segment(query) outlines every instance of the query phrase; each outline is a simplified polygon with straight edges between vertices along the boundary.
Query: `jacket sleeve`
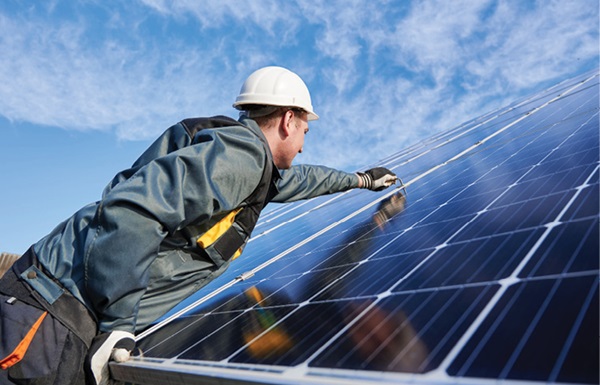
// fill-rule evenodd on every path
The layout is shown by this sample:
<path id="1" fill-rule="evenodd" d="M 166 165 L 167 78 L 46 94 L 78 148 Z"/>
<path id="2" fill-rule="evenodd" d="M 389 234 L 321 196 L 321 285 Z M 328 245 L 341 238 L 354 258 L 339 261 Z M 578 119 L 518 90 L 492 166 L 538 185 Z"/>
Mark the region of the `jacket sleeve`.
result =
<path id="1" fill-rule="evenodd" d="M 161 243 L 167 235 L 192 223 L 197 224 L 206 221 L 214 215 L 234 209 L 254 190 L 261 178 L 265 155 L 261 143 L 249 131 L 239 127 L 231 130 L 222 129 L 205 133 L 200 143 L 181 149 L 146 164 L 128 179 L 118 184 L 103 197 L 89 231 L 90 237 L 86 242 L 85 264 L 87 293 L 99 318 L 99 329 L 104 332 L 115 330 L 134 332 L 139 303 L 148 283 L 148 268 L 157 255 Z"/>
<path id="2" fill-rule="evenodd" d="M 358 178 L 355 173 L 350 173 L 322 166 L 306 165 L 296 165 L 286 170 L 280 170 L 281 178 L 277 183 L 278 193 L 272 200 L 274 202 L 290 202 L 313 197 L 345 191 L 358 187 Z"/>

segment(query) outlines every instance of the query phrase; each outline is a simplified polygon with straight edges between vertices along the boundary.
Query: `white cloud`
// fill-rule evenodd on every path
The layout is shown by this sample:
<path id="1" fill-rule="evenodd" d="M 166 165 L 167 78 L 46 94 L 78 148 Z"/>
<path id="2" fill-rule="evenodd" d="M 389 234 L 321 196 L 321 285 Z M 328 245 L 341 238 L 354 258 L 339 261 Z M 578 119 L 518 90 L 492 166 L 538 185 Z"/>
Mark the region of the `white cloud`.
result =
<path id="1" fill-rule="evenodd" d="M 240 23 L 247 23 L 249 29 L 259 28 L 268 31 L 273 35 L 276 33 L 274 29 L 276 24 L 285 22 L 288 27 L 296 28 L 299 22 L 292 16 L 296 11 L 294 2 L 288 1 L 269 0 L 241 2 L 236 0 L 204 1 L 186 0 L 174 1 L 158 0 L 140 0 L 141 3 L 168 17 L 183 18 L 192 17 L 198 20 L 204 28 L 217 28 L 227 24 L 231 20 Z"/>
<path id="2" fill-rule="evenodd" d="M 488 57 L 470 66 L 471 70 L 484 77 L 500 76 L 509 87 L 526 88 L 539 83 L 562 76 L 576 70 L 579 59 L 598 56 L 598 5 L 587 7 L 580 1 L 545 1 L 536 3 L 535 9 L 524 9 L 502 2 L 490 20 L 487 45 Z"/>
<path id="3" fill-rule="evenodd" d="M 416 71 L 426 68 L 454 67 L 470 54 L 464 43 L 472 39 L 474 34 L 482 27 L 481 13 L 489 6 L 489 1 L 477 1 L 463 0 L 461 1 L 431 1 L 415 4 L 407 17 L 398 23 L 394 38 L 394 44 L 399 50 L 397 59 L 404 65 Z"/>
<path id="4" fill-rule="evenodd" d="M 135 3 L 120 9 L 103 8 L 100 17 L 79 4 L 74 17 L 62 19 L 56 14 L 63 3 L 56 1 L 45 10 L 30 8 L 17 17 L 0 14 L 0 49 L 4 54 L 0 66 L 0 113 L 8 119 L 81 130 L 114 130 L 120 139 L 150 138 L 176 120 L 192 115 L 235 114 L 230 106 L 245 76 L 258 67 L 270 64 L 284 65 L 298 72 L 312 88 L 314 106 L 323 118 L 307 138 L 306 151 L 298 160 L 348 167 L 374 162 L 429 134 L 456 125 L 517 98 L 541 82 L 554 81 L 590 66 L 598 57 L 598 3 L 584 0 L 525 2 L 515 0 L 457 1 L 419 1 L 317 0 L 241 2 L 235 0 L 193 1 L 140 0 L 141 7 Z"/>
<path id="5" fill-rule="evenodd" d="M 116 128 L 119 136 L 126 139 L 154 136 L 168 124 L 182 118 L 182 114 L 194 115 L 220 109 L 223 105 L 216 101 L 229 84 L 226 74 L 210 70 L 213 60 L 219 55 L 219 51 L 197 52 L 173 45 L 169 48 L 176 52 L 186 52 L 186 55 L 167 54 L 160 48 L 149 46 L 135 46 L 131 48 L 119 41 L 107 40 L 98 45 L 89 44 L 88 27 L 85 23 L 62 23 L 58 26 L 40 21 L 13 21 L 0 14 L 0 27 L 5 35 L 12 38 L 0 40 L 0 50 L 5 53 L 0 65 L 0 75 L 3 85 L 0 91 L 0 111 L 7 119 L 81 130 L 111 130 Z M 221 87 L 213 86 L 218 81 Z"/>

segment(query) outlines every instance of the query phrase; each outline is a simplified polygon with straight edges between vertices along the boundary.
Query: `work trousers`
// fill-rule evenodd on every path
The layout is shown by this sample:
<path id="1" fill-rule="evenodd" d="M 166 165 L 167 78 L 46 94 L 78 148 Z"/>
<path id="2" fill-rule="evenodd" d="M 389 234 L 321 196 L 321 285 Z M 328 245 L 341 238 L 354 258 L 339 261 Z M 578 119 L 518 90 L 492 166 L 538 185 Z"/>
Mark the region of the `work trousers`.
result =
<path id="1" fill-rule="evenodd" d="M 37 270 L 47 277 L 51 277 L 39 263 L 31 249 L 13 265 L 0 280 L 0 385 L 16 384 L 39 385 L 85 385 L 84 361 L 92 340 L 96 333 L 96 323 L 91 314 L 82 304 L 64 289 L 61 295 L 50 303 L 22 279 L 23 272 L 35 265 Z M 60 285 L 54 278 L 55 284 Z"/>

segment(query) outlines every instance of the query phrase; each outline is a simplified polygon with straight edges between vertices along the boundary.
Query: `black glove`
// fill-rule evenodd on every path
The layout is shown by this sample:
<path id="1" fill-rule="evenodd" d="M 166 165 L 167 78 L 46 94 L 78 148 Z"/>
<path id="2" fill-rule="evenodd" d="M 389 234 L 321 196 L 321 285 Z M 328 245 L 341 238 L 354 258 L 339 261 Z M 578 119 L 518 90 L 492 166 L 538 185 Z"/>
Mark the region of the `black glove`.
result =
<path id="1" fill-rule="evenodd" d="M 97 335 L 93 340 L 86 360 L 86 383 L 97 385 L 109 384 L 109 374 L 108 363 L 111 359 L 118 362 L 123 362 L 128 360 L 130 356 L 130 352 L 134 349 L 135 345 L 134 334 L 124 331 L 113 331 Z"/>
<path id="2" fill-rule="evenodd" d="M 362 188 L 368 189 L 374 191 L 381 191 L 395 183 L 398 178 L 395 174 L 386 168 L 381 167 L 377 167 L 368 170 L 363 173 L 356 173 L 362 181 Z"/>

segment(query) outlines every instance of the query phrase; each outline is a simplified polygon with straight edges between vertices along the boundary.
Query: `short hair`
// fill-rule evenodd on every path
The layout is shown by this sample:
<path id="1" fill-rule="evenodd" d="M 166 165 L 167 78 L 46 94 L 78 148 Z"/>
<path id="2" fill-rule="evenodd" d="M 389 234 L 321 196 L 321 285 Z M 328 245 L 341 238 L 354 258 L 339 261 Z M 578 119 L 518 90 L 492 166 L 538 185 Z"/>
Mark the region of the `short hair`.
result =
<path id="1" fill-rule="evenodd" d="M 308 113 L 301 108 L 295 107 L 278 106 L 258 105 L 245 105 L 244 110 L 239 114 L 245 115 L 252 119 L 256 121 L 258 125 L 262 127 L 267 126 L 273 123 L 273 121 L 279 119 L 283 114 L 289 110 L 292 110 L 297 116 L 301 116 Z"/>

